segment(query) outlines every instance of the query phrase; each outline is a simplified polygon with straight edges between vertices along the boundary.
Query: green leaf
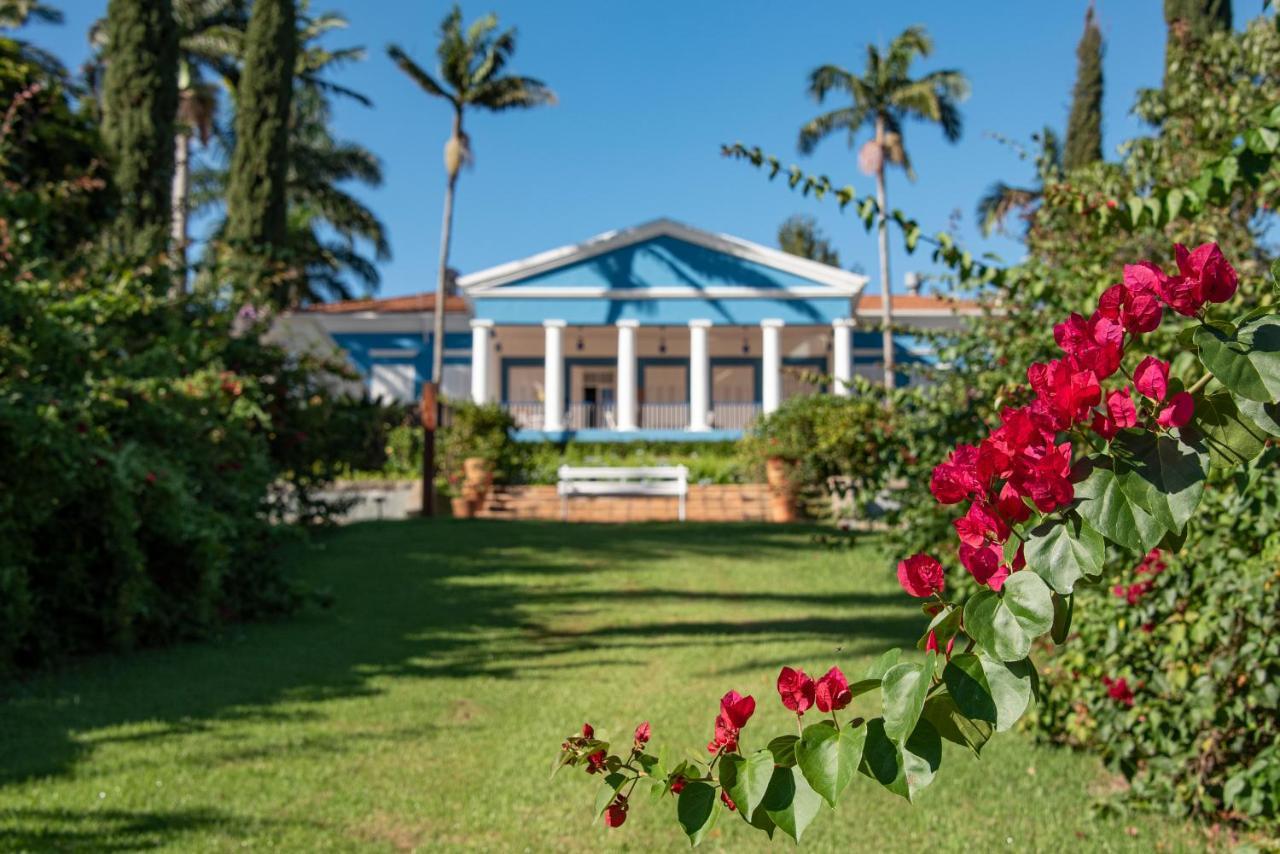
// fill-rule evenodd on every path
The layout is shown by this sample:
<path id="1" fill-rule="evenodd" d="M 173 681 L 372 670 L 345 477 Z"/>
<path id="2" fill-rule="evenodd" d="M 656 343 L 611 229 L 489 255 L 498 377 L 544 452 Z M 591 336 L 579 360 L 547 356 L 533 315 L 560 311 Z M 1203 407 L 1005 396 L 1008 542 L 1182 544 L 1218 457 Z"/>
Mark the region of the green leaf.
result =
<path id="1" fill-rule="evenodd" d="M 919 718 L 930 687 L 936 653 L 931 653 L 924 664 L 899 664 L 885 674 L 882 689 L 885 731 L 890 738 L 901 742 L 912 732 Z"/>
<path id="2" fill-rule="evenodd" d="M 1197 397 L 1195 403 L 1195 424 L 1204 433 L 1204 440 L 1209 449 L 1211 467 L 1234 468 L 1248 462 L 1261 453 L 1267 438 L 1266 431 L 1239 412 L 1230 393 L 1224 390 L 1220 390 Z"/>
<path id="3" fill-rule="evenodd" d="M 934 633 L 939 647 L 944 647 L 959 632 L 962 613 L 960 608 L 949 605 L 933 617 L 917 644 L 917 648 L 925 650 L 930 633 Z"/>
<path id="4" fill-rule="evenodd" d="M 882 683 L 882 678 L 872 678 L 862 679 L 850 684 L 849 688 L 851 697 L 855 698 L 861 695 L 880 688 Z M 894 650 L 900 654 L 901 650 Z"/>
<path id="5" fill-rule="evenodd" d="M 1135 505 L 1143 509 L 1168 530 L 1181 531 L 1192 516 L 1202 496 L 1209 468 L 1209 452 L 1200 436 L 1193 430 L 1160 434 L 1145 430 L 1124 430 L 1117 435 L 1111 445 L 1116 476 L 1125 495 Z"/>
<path id="6" fill-rule="evenodd" d="M 1064 594 L 1071 593 L 1076 582 L 1082 577 L 1101 574 L 1103 567 L 1105 544 L 1102 535 L 1081 519 L 1073 516 L 1059 519 L 1049 519 L 1032 529 L 1027 539 L 1024 552 L 1027 567 L 1044 579 L 1056 592 Z"/>
<path id="7" fill-rule="evenodd" d="M 774 738 L 768 743 L 767 748 L 773 756 L 776 765 L 784 767 L 790 767 L 796 764 L 795 746 L 799 737 L 795 735 L 782 735 Z"/>
<path id="8" fill-rule="evenodd" d="M 976 755 L 980 755 L 981 750 L 995 731 L 994 726 L 989 722 L 968 717 L 961 712 L 949 691 L 944 688 L 930 696 L 926 703 L 921 717 L 932 725 L 942 738 L 970 749 Z"/>
<path id="9" fill-rule="evenodd" d="M 931 783 L 941 762 L 942 750 L 941 739 L 936 729 L 927 721 L 921 720 L 907 741 L 902 753 L 904 774 L 908 790 L 908 798 L 913 801 L 917 794 Z"/>
<path id="10" fill-rule="evenodd" d="M 719 799 L 715 788 L 706 782 L 696 781 L 687 783 L 677 798 L 677 819 L 689 838 L 692 846 L 696 846 L 714 825 L 718 814 Z"/>
<path id="11" fill-rule="evenodd" d="M 1004 661 L 1016 661 L 1027 657 L 1033 640 L 1048 631 L 1052 627 L 1053 609 L 1049 588 L 1037 574 L 1023 571 L 1015 573 L 1007 579 L 1000 594 L 984 588 L 965 602 L 964 625 L 976 643 L 994 657 Z"/>
<path id="12" fill-rule="evenodd" d="M 867 733 L 860 770 L 893 793 L 909 799 L 910 795 L 903 770 L 902 752 L 900 746 L 887 736 L 885 732 L 883 718 L 874 718 L 867 722 L 866 727 Z"/>
<path id="13" fill-rule="evenodd" d="M 1280 404 L 1272 403 L 1263 403 L 1238 396 L 1233 394 L 1232 398 L 1242 416 L 1250 420 L 1258 427 L 1270 435 L 1280 437 Z"/>
<path id="14" fill-rule="evenodd" d="M 1216 326 L 1204 325 L 1197 329 L 1194 338 L 1204 365 L 1229 390 L 1241 396 L 1261 402 L 1274 402 L 1280 399 L 1280 315 L 1268 315 L 1243 325 L 1232 336 Z"/>
<path id="15" fill-rule="evenodd" d="M 1069 635 L 1074 607 L 1074 595 L 1063 596 L 1056 593 L 1053 597 L 1054 613 L 1054 619 L 1051 631 L 1051 638 L 1055 644 L 1060 645 L 1065 643 Z"/>
<path id="16" fill-rule="evenodd" d="M 813 789 L 803 775 L 796 768 L 775 768 L 763 804 L 771 820 L 788 835 L 799 842 L 805 830 L 817 815 L 822 805 L 822 799 Z"/>
<path id="17" fill-rule="evenodd" d="M 753 815 L 763 799 L 770 782 L 775 765 L 772 751 L 763 748 L 746 757 L 726 753 L 721 760 L 720 782 L 732 800 L 745 815 Z"/>
<path id="18" fill-rule="evenodd" d="M 865 680 L 879 680 L 893 667 L 898 664 L 902 651 L 900 648 L 891 648 L 881 655 L 872 665 L 866 673 Z"/>
<path id="19" fill-rule="evenodd" d="M 983 655 L 959 654 L 952 657 L 943 675 L 943 680 L 958 709 L 967 717 L 992 724 L 997 731 L 1008 731 L 1024 713 L 1031 699 L 1031 665 L 1027 659 L 1006 664 Z"/>
<path id="20" fill-rule="evenodd" d="M 763 804 L 755 809 L 755 810 L 748 819 L 747 814 L 739 812 L 742 816 L 751 826 L 763 831 L 772 839 L 776 826 Z"/>
<path id="21" fill-rule="evenodd" d="M 1075 484 L 1076 510 L 1080 516 L 1105 537 L 1118 545 L 1131 551 L 1145 553 L 1158 545 L 1167 530 L 1155 518 L 1129 500 L 1112 470 L 1091 457 L 1079 465 L 1073 477 L 1084 475 L 1083 480 Z"/>
<path id="22" fill-rule="evenodd" d="M 605 777 L 595 799 L 593 819 L 598 819 L 613 801 L 619 789 L 624 785 L 628 778 L 622 774 L 614 772 Z"/>
<path id="23" fill-rule="evenodd" d="M 826 722 L 807 726 L 795 747 L 798 766 L 805 778 L 816 792 L 834 808 L 839 795 L 850 783 L 860 763 L 863 744 L 865 740 L 865 728 L 859 727 L 856 731 L 861 735 L 847 736 L 845 731 L 838 730 Z"/>

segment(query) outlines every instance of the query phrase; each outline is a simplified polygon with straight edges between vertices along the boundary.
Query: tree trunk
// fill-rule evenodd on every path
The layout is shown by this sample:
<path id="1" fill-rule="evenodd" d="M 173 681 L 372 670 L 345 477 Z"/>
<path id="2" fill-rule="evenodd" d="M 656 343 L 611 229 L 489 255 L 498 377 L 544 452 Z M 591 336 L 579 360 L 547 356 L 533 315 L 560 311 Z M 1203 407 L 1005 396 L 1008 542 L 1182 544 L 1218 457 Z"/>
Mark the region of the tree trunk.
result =
<path id="1" fill-rule="evenodd" d="M 442 379 L 443 363 L 445 302 L 448 296 L 448 264 L 451 242 L 452 220 L 455 190 L 460 164 L 451 168 L 447 167 L 448 176 L 442 220 L 440 254 L 435 304 L 433 315 L 433 347 L 431 381 L 439 385 Z M 455 112 L 452 140 L 460 139 L 461 129 L 461 112 Z"/>
<path id="2" fill-rule="evenodd" d="M 878 235 L 882 304 L 884 385 L 887 391 L 895 388 L 895 370 L 890 278 L 888 239 L 887 229 L 888 217 L 885 177 L 885 164 L 886 156 L 883 149 L 885 134 L 885 125 L 882 117 L 877 117 L 876 126 L 876 142 L 881 148 L 880 162 L 876 174 L 877 203 L 879 208 Z"/>
<path id="3" fill-rule="evenodd" d="M 190 133 L 182 129 L 175 137 L 175 166 L 172 185 L 171 202 L 171 249 L 176 277 L 174 289 L 178 294 L 186 291 L 187 238 L 188 230 L 189 165 L 191 139 Z"/>

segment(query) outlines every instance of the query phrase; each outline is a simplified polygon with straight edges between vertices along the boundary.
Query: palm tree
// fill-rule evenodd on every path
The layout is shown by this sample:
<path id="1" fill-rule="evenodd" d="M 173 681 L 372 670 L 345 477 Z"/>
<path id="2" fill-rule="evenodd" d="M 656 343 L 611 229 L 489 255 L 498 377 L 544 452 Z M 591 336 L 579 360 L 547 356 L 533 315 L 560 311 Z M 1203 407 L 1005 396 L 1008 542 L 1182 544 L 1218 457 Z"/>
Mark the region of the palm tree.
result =
<path id="1" fill-rule="evenodd" d="M 866 68 L 861 77 L 836 65 L 822 65 L 810 73 L 809 92 L 820 105 L 833 91 L 849 96 L 851 103 L 815 117 L 799 130 L 799 151 L 808 155 L 824 138 L 843 130 L 852 149 L 858 131 L 865 126 L 872 128 L 874 138 L 862 146 L 858 161 L 865 172 L 875 175 L 879 214 L 878 229 L 880 272 L 883 298 L 883 346 L 886 389 L 893 389 L 895 378 L 887 232 L 888 214 L 885 174 L 886 160 L 903 168 L 912 181 L 915 176 L 903 142 L 904 121 L 911 118 L 940 125 L 946 139 L 953 143 L 960 137 L 962 124 L 957 104 L 968 96 L 969 86 L 965 77 L 957 70 L 937 70 L 915 80 L 909 76 L 912 61 L 931 55 L 933 42 L 922 27 L 912 26 L 896 37 L 884 52 L 872 45 L 868 45 Z"/>
<path id="2" fill-rule="evenodd" d="M 983 234 L 988 235 L 997 230 L 1003 230 L 1005 220 L 1015 212 L 1021 212 L 1027 218 L 1043 197 L 1044 184 L 1061 177 L 1063 171 L 1062 152 L 1056 133 L 1047 125 L 1041 132 L 1032 138 L 1042 146 L 1036 161 L 1038 183 L 1031 187 L 1012 186 L 1000 181 L 993 183 L 977 203 L 976 214 Z"/>
<path id="3" fill-rule="evenodd" d="M 60 9 L 39 0 L 0 0 L 0 32 L 8 30 L 16 31 L 35 21 L 51 24 L 63 24 L 64 16 Z M 51 52 L 36 46 L 25 40 L 14 38 L 13 41 L 18 45 L 20 54 L 24 60 L 38 66 L 51 76 L 61 79 L 66 78 L 66 71 L 59 59 Z"/>
<path id="4" fill-rule="evenodd" d="M 464 111 L 470 107 L 497 112 L 512 109 L 523 109 L 555 103 L 556 97 L 553 91 L 536 78 L 502 74 L 516 49 L 516 31 L 512 29 L 497 33 L 498 17 L 493 12 L 475 21 L 464 32 L 460 8 L 456 4 L 442 22 L 437 46 L 438 72 L 436 78 L 427 73 L 396 45 L 388 45 L 388 54 L 398 67 L 429 95 L 448 101 L 453 110 L 452 130 L 443 150 L 447 180 L 442 223 L 441 244 L 434 315 L 432 381 L 439 383 L 443 364 L 444 315 L 455 190 L 461 166 L 474 160 L 469 138 L 463 128 Z"/>

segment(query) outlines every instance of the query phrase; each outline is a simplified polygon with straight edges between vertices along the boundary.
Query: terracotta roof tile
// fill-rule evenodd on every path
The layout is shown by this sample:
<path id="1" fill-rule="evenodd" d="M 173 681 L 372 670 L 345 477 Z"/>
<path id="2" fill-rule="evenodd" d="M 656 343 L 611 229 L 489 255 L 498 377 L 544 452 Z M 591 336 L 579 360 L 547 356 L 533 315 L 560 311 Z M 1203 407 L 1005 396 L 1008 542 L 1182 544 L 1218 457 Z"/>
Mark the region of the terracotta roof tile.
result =
<path id="1" fill-rule="evenodd" d="M 978 302 L 971 300 L 950 298 L 934 295 L 902 295 L 894 294 L 892 298 L 892 311 L 900 312 L 935 311 L 939 313 L 948 313 L 952 312 L 969 313 L 978 311 L 980 307 Z M 869 294 L 860 297 L 857 307 L 858 312 L 867 314 L 878 313 L 882 310 L 882 296 Z"/>
<path id="2" fill-rule="evenodd" d="M 432 291 L 420 294 L 374 299 L 364 299 L 315 304 L 307 307 L 303 311 L 311 313 L 340 314 L 362 312 L 404 313 L 427 312 L 433 311 L 435 307 L 435 295 Z M 467 311 L 467 303 L 461 296 L 448 296 L 445 301 L 445 313 L 462 313 Z"/>

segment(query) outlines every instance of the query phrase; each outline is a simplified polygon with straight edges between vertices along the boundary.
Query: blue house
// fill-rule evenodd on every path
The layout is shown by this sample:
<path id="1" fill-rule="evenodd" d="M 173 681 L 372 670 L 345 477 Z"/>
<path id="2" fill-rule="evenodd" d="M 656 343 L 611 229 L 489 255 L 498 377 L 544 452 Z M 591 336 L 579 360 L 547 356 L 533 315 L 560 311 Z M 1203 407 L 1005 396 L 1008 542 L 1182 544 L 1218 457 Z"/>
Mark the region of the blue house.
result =
<path id="1" fill-rule="evenodd" d="M 878 381 L 882 376 L 880 297 L 863 295 L 866 277 L 730 236 L 706 232 L 663 219 L 462 276 L 446 305 L 445 362 L 440 386 L 447 396 L 500 403 L 514 415 L 526 439 L 724 439 L 737 437 L 761 412 L 770 412 L 789 396 L 811 392 L 819 376 L 833 378 L 835 394 L 851 393 L 847 381 L 856 374 Z M 283 318 L 284 335 L 308 346 L 335 345 L 346 352 L 372 396 L 414 401 L 430 374 L 434 293 L 321 305 Z M 911 294 L 892 297 L 895 326 L 943 328 L 978 310 L 975 304 Z M 898 339 L 896 358 L 901 364 L 922 358 L 906 335 Z"/>

